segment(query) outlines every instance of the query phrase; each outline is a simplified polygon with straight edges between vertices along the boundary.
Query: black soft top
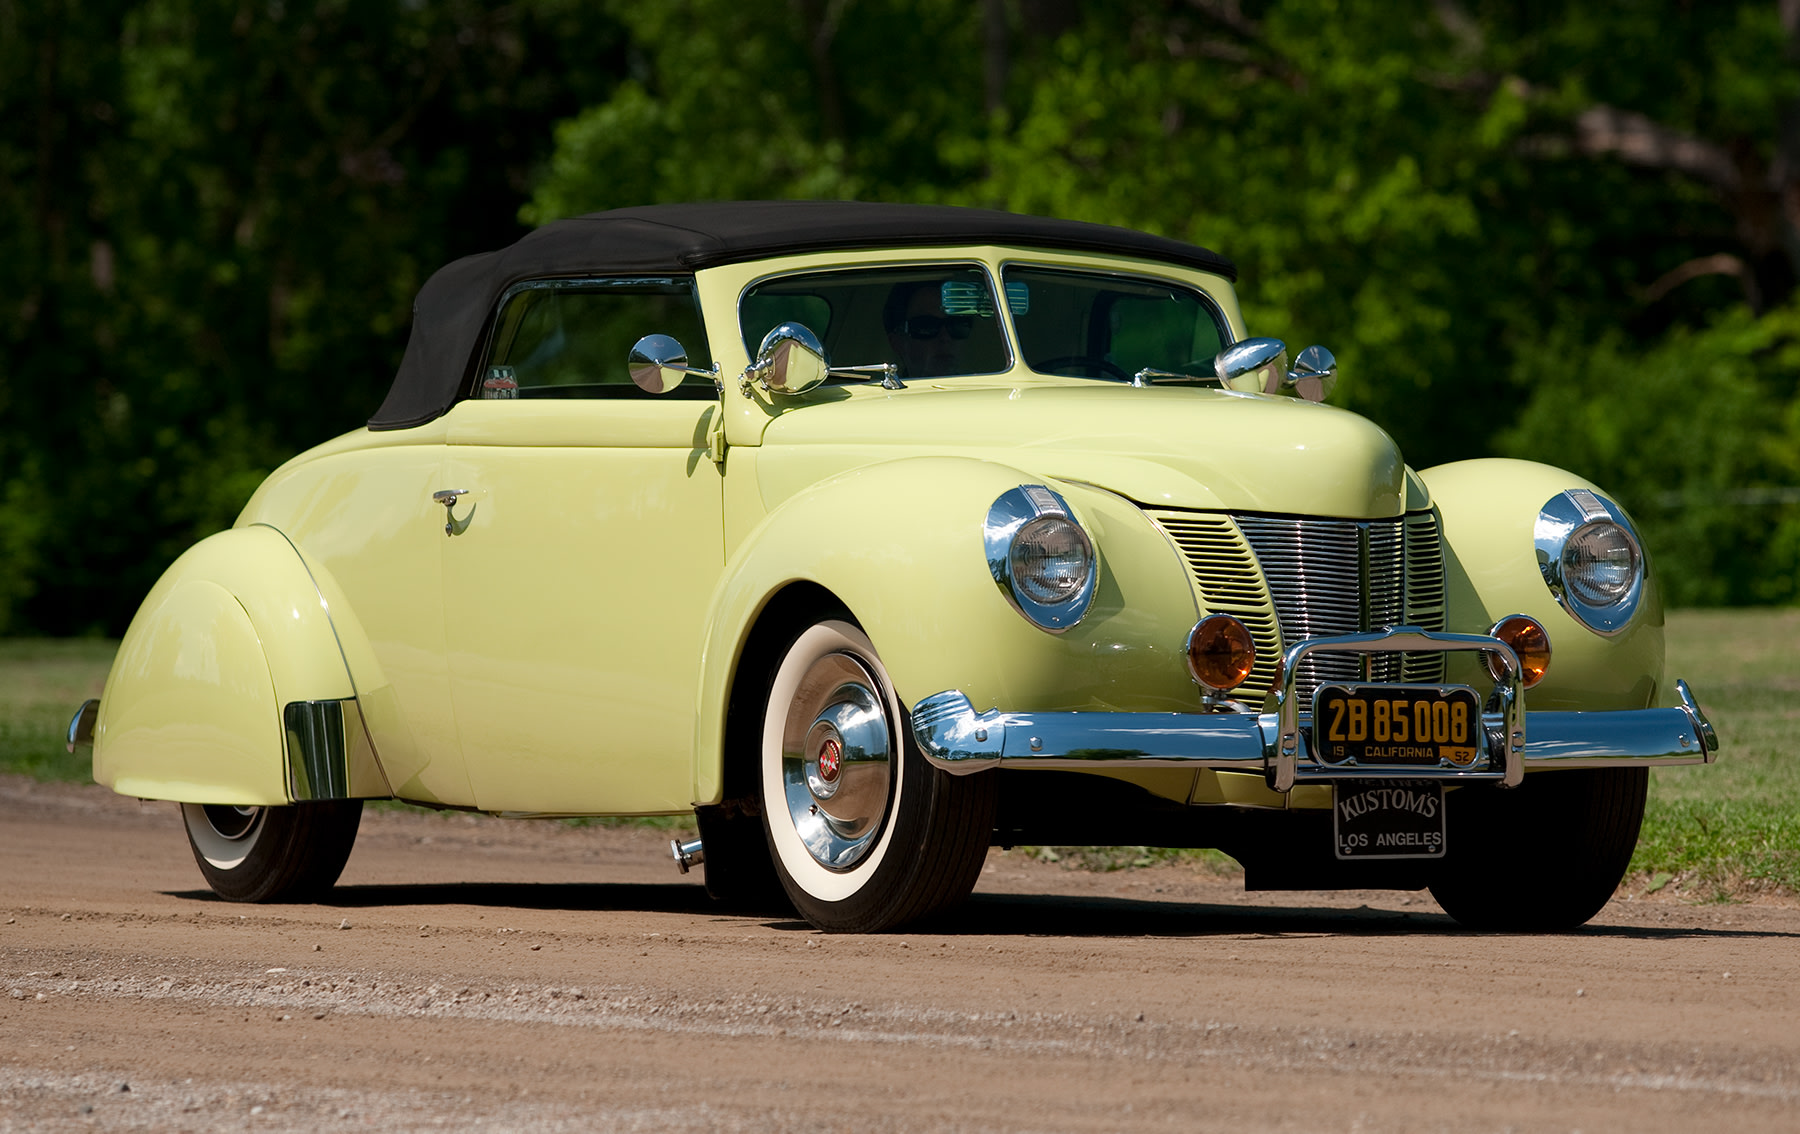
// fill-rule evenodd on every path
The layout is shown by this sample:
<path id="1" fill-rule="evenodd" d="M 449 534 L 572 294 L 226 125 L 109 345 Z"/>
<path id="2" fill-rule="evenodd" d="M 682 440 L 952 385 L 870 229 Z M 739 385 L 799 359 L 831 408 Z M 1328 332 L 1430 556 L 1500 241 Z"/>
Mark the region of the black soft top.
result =
<path id="1" fill-rule="evenodd" d="M 474 353 L 498 298 L 513 283 L 530 278 L 621 274 L 672 275 L 775 255 L 870 248 L 997 244 L 1124 255 L 1196 268 L 1235 280 L 1237 270 L 1229 260 L 1204 248 L 1119 227 L 949 206 L 838 202 L 779 201 L 674 204 L 625 208 L 554 222 L 538 229 L 508 247 L 456 260 L 432 274 L 415 299 L 413 325 L 406 351 L 390 391 L 368 427 L 381 431 L 425 424 L 447 411 L 468 383 Z"/>

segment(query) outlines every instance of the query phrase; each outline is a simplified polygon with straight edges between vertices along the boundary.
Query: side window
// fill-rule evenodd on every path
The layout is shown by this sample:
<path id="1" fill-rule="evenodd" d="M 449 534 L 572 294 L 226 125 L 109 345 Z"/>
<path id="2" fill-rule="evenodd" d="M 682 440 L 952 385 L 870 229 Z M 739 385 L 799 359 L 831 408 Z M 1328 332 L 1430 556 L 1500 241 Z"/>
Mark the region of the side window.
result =
<path id="1" fill-rule="evenodd" d="M 632 383 L 627 364 L 630 350 L 641 337 L 656 332 L 674 337 L 686 348 L 691 366 L 705 367 L 712 363 L 692 279 L 632 279 L 626 280 L 532 281 L 514 288 L 502 301 L 488 355 L 479 373 L 475 398 L 635 398 L 714 399 L 717 393 L 709 382 L 691 380 L 664 395 L 649 394 Z"/>

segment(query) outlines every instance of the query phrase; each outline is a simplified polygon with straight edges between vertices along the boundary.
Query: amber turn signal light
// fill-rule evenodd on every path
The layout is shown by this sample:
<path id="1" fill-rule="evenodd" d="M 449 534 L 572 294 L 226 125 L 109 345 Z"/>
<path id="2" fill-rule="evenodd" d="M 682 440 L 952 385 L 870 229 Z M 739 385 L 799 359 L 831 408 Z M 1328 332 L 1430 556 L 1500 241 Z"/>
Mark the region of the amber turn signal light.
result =
<path id="1" fill-rule="evenodd" d="M 1194 681 L 1209 691 L 1226 692 L 1242 684 L 1248 677 L 1255 663 L 1254 642 L 1246 626 L 1238 619 L 1230 615 L 1214 614 L 1201 619 L 1190 632 L 1186 644 L 1187 665 Z"/>
<path id="2" fill-rule="evenodd" d="M 1523 670 L 1522 681 L 1525 688 L 1533 687 L 1543 678 L 1550 664 L 1551 648 L 1547 631 L 1534 619 L 1521 613 L 1502 618 L 1489 630 L 1489 635 L 1507 644 L 1517 656 Z M 1490 673 L 1497 681 L 1505 678 L 1504 669 L 1496 655 L 1484 655 Z"/>

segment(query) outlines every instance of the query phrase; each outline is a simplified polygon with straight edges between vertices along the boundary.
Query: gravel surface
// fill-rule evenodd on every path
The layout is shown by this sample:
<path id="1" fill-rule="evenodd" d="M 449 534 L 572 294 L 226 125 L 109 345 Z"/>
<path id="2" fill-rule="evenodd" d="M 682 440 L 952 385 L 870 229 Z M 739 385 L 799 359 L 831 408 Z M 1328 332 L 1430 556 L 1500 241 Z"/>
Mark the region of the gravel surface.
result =
<path id="1" fill-rule="evenodd" d="M 1800 1128 L 1800 911 L 1791 904 L 1692 906 L 1652 895 L 1617 900 L 1581 933 L 1531 937 L 1463 933 L 1425 895 L 1378 892 L 1243 894 L 1240 882 L 1173 865 L 1098 875 L 994 852 L 970 904 L 930 927 L 887 936 L 822 936 L 792 917 L 724 914 L 667 860 L 666 833 L 372 811 L 331 905 L 248 907 L 216 901 L 203 887 L 171 804 L 140 805 L 95 788 L 0 778 L 0 1129 L 771 1130 L 1659 1130 Z"/>

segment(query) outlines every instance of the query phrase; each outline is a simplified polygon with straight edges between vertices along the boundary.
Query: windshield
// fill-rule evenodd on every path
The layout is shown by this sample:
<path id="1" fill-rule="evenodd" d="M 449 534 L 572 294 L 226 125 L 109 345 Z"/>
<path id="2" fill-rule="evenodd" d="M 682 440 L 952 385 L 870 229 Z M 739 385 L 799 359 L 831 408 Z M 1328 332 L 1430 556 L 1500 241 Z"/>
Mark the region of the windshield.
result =
<path id="1" fill-rule="evenodd" d="M 903 379 L 999 373 L 1009 368 L 1008 355 L 987 272 L 975 267 L 938 265 L 823 272 L 761 281 L 746 291 L 739 311 L 746 352 L 754 358 L 765 335 L 781 322 L 803 323 L 820 338 L 834 367 L 894 363 Z"/>
<path id="2" fill-rule="evenodd" d="M 1208 378 L 1214 376 L 1214 356 L 1230 341 L 1216 307 L 1200 293 L 1163 280 L 1018 266 L 1007 268 L 1004 279 L 1025 365 L 1040 373 L 1127 380 L 1144 368 Z"/>

